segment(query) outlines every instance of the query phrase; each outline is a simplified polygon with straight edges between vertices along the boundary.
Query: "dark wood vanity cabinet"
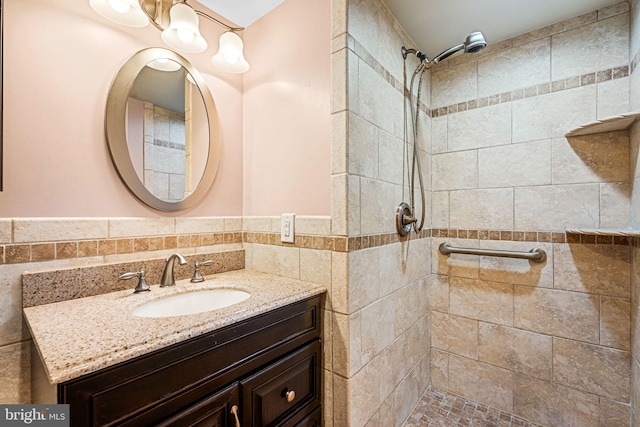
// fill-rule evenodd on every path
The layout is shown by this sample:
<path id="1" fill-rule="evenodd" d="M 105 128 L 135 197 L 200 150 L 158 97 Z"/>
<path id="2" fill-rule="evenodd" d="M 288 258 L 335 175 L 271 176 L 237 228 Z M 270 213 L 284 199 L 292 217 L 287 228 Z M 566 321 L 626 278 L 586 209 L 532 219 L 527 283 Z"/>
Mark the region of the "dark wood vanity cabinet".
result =
<path id="1" fill-rule="evenodd" d="M 292 304 L 91 374 L 58 385 L 58 402 L 70 404 L 72 426 L 200 426 L 204 427 L 321 426 L 321 321 L 320 296 Z"/>

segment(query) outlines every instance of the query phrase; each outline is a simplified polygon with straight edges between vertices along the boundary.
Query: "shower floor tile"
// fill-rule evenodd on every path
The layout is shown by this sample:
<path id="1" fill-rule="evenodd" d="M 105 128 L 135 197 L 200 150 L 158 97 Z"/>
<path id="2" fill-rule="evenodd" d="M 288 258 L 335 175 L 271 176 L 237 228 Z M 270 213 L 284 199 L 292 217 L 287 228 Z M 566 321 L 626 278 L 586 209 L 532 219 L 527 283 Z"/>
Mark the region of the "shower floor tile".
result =
<path id="1" fill-rule="evenodd" d="M 402 427 L 476 427 L 542 427 L 510 414 L 488 406 L 467 400 L 461 397 L 444 392 L 429 388 L 418 403 L 416 407 Z"/>

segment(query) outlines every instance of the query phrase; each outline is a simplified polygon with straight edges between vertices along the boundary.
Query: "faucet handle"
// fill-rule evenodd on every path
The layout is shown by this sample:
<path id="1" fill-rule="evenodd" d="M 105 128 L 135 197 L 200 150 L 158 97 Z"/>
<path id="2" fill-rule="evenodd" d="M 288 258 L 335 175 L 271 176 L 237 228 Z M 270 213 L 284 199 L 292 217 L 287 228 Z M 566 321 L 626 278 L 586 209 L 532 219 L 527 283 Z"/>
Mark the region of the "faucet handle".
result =
<path id="1" fill-rule="evenodd" d="M 127 280 L 137 276 L 139 280 L 136 287 L 133 293 L 139 293 L 143 292 L 150 291 L 150 288 L 145 279 L 145 271 L 143 268 L 137 272 L 130 272 L 122 274 L 119 278 L 121 280 Z"/>
<path id="2" fill-rule="evenodd" d="M 200 266 L 207 266 L 213 264 L 212 260 L 207 260 L 200 262 L 196 261 L 194 267 L 194 274 L 190 281 L 190 282 L 195 283 L 199 283 L 204 281 L 204 279 L 199 270 Z"/>

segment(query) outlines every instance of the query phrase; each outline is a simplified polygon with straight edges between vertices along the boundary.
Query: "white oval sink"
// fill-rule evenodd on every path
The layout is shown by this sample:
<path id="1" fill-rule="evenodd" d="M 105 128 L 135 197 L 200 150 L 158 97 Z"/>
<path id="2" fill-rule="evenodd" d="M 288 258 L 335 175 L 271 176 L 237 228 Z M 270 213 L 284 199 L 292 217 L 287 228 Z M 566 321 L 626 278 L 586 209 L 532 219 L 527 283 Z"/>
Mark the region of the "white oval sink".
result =
<path id="1" fill-rule="evenodd" d="M 148 302 L 133 310 L 132 314 L 139 317 L 148 317 L 153 318 L 168 317 L 202 313 L 230 306 L 250 298 L 250 293 L 241 290 L 233 289 L 218 288 L 216 289 L 200 290 L 177 294 L 161 298 Z"/>

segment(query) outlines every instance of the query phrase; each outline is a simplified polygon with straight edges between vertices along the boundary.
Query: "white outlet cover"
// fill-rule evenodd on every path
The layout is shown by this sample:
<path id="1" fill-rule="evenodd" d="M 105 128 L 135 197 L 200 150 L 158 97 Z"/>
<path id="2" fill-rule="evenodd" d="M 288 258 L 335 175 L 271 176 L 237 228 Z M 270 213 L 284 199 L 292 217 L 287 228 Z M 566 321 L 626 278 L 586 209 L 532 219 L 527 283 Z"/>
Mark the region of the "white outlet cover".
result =
<path id="1" fill-rule="evenodd" d="M 288 243 L 294 243 L 295 225 L 295 214 L 292 213 L 288 214 L 281 214 L 281 241 Z"/>

